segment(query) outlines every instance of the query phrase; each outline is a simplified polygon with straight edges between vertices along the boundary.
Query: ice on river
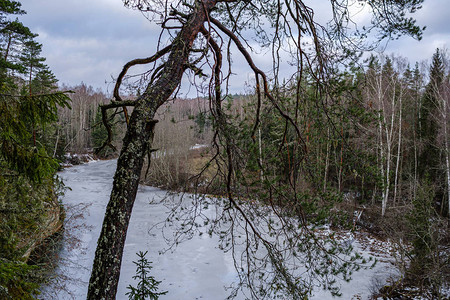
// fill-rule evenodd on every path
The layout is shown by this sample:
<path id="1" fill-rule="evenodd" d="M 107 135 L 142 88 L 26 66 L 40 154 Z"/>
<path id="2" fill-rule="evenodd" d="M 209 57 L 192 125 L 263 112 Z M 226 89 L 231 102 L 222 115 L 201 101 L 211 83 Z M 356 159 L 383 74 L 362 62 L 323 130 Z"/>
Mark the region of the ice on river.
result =
<path id="1" fill-rule="evenodd" d="M 195 236 L 191 239 L 180 244 L 172 250 L 160 255 L 159 251 L 168 247 L 160 226 L 153 226 L 165 220 L 171 210 L 160 201 L 167 195 L 165 191 L 152 187 L 140 186 L 129 226 L 123 257 L 120 280 L 116 299 L 129 299 L 125 295 L 128 285 L 136 285 L 132 278 L 135 273 L 135 265 L 131 262 L 136 260 L 138 251 L 148 251 L 147 257 L 152 263 L 151 275 L 161 282 L 160 291 L 168 291 L 167 295 L 159 297 L 163 300 L 218 299 L 226 299 L 229 293 L 225 288 L 233 283 L 237 276 L 231 254 L 220 250 L 218 239 L 205 234 Z M 55 284 L 42 288 L 42 299 L 85 299 L 97 241 L 100 232 L 104 214 L 112 186 L 112 180 L 116 165 L 115 160 L 93 162 L 64 170 L 60 175 L 71 190 L 67 190 L 62 200 L 67 209 L 66 230 L 60 255 L 61 261 L 55 275 Z M 386 278 L 392 268 L 388 262 L 380 262 L 374 269 L 355 272 L 351 282 L 341 282 L 342 299 L 365 299 L 369 297 L 373 278 Z M 333 299 L 329 293 L 318 289 L 310 299 Z M 235 299 L 247 299 L 242 294 Z"/>

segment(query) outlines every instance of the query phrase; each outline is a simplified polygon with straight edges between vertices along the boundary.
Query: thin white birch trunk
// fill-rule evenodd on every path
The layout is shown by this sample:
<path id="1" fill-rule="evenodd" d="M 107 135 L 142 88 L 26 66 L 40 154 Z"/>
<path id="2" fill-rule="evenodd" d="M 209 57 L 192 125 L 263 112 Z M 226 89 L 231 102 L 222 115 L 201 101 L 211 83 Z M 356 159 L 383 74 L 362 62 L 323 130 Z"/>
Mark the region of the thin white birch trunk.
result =
<path id="1" fill-rule="evenodd" d="M 385 126 L 386 142 L 386 150 L 385 161 L 386 165 L 385 178 L 385 183 L 382 202 L 382 216 L 386 215 L 385 214 L 386 209 L 389 195 L 390 187 L 390 173 L 392 150 L 392 139 L 391 141 L 392 133 L 393 120 L 393 116 L 392 114 L 391 121 L 391 126 L 390 130 L 387 126 L 386 122 L 384 122 Z"/>
<path id="2" fill-rule="evenodd" d="M 445 154 L 446 166 L 447 188 L 448 213 L 450 219 L 450 163 L 449 159 L 450 151 L 449 146 L 448 125 L 448 112 L 447 97 L 443 96 L 442 98 L 441 96 L 442 104 L 442 115 L 443 119 L 444 139 Z M 449 93 L 445 94 L 443 95 L 449 95 L 447 94 Z"/>
<path id="3" fill-rule="evenodd" d="M 381 175 L 383 179 L 383 184 L 384 185 L 385 172 L 384 171 L 384 162 L 383 164 L 384 156 L 383 131 L 383 126 L 382 121 L 385 117 L 382 118 L 381 112 L 383 108 L 382 105 L 381 77 L 380 75 L 378 82 L 377 90 L 378 100 L 378 120 L 379 142 L 379 154 L 380 152 L 379 161 L 379 168 L 381 172 Z M 384 186 L 383 186 L 382 191 L 382 212 L 384 212 L 384 208 L 385 190 Z"/>
<path id="4" fill-rule="evenodd" d="M 393 203 L 395 206 L 397 193 L 398 186 L 399 168 L 401 156 L 401 152 L 402 132 L 402 99 L 403 95 L 402 91 L 402 87 L 400 87 L 401 89 L 399 97 L 399 123 L 398 128 L 399 126 L 398 135 L 397 156 L 396 164 L 395 179 L 394 188 Z"/>
<path id="5" fill-rule="evenodd" d="M 53 153 L 53 156 L 51 157 L 55 158 L 56 157 L 57 147 L 58 149 L 58 144 L 60 136 L 60 133 L 59 124 L 57 124 L 58 128 L 56 130 L 57 133 L 55 145 Z"/>
<path id="6" fill-rule="evenodd" d="M 444 129 L 445 149 L 446 168 L 447 182 L 447 193 L 448 209 L 448 213 L 450 219 L 450 171 L 449 152 L 450 152 L 448 138 L 449 138 L 448 135 L 447 120 L 445 120 L 446 124 L 444 125 Z"/>
<path id="7" fill-rule="evenodd" d="M 327 133 L 326 151 L 325 166 L 324 179 L 323 190 L 325 193 L 327 186 L 327 180 L 329 164 L 330 148 L 330 129 L 328 126 Z"/>

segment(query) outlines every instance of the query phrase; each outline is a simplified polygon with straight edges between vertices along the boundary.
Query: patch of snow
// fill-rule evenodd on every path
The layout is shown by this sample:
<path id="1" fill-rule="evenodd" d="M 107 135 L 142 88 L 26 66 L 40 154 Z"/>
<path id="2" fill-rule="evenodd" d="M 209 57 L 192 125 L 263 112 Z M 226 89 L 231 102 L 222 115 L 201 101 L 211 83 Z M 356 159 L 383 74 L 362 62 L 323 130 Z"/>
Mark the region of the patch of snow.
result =
<path id="1" fill-rule="evenodd" d="M 195 145 L 190 147 L 191 150 L 193 150 L 205 148 L 209 147 L 208 145 L 204 144 L 195 144 Z"/>

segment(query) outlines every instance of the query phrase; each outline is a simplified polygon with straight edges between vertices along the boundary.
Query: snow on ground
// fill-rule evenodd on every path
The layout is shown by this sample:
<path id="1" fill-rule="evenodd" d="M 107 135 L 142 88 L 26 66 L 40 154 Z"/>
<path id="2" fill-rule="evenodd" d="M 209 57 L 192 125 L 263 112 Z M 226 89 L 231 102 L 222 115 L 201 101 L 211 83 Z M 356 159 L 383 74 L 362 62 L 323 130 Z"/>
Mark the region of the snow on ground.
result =
<path id="1" fill-rule="evenodd" d="M 165 220 L 170 210 L 161 200 L 166 199 L 166 191 L 146 186 L 140 186 L 129 227 L 123 258 L 117 300 L 126 299 L 127 285 L 136 285 L 132 278 L 135 273 L 135 266 L 132 262 L 137 260 L 137 251 L 148 251 L 147 258 L 153 262 L 151 273 L 157 280 L 162 281 L 159 287 L 161 291 L 168 291 L 167 295 L 159 297 L 163 300 L 224 299 L 229 295 L 225 287 L 231 285 L 237 277 L 231 254 L 220 251 L 218 238 L 206 234 L 194 236 L 191 240 L 185 241 L 172 250 L 159 255 L 160 251 L 168 247 L 165 238 L 171 232 L 166 227 L 163 232 L 161 222 Z M 59 174 L 69 188 L 62 200 L 67 209 L 66 230 L 60 255 L 61 261 L 55 275 L 55 282 L 51 285 L 43 287 L 41 299 L 85 299 L 97 240 L 100 232 L 104 214 L 112 186 L 112 179 L 116 165 L 116 160 L 100 161 L 69 168 Z M 374 280 L 384 282 L 395 270 L 390 262 L 390 258 L 379 250 L 390 246 L 363 234 L 351 235 L 347 233 L 340 233 L 344 239 L 354 240 L 353 246 L 365 256 L 374 255 L 381 261 L 373 269 L 367 270 L 362 269 L 354 274 L 351 283 L 341 282 L 342 299 L 368 299 Z M 333 299 L 329 293 L 318 289 L 310 299 Z M 236 299 L 247 299 L 241 293 Z"/>

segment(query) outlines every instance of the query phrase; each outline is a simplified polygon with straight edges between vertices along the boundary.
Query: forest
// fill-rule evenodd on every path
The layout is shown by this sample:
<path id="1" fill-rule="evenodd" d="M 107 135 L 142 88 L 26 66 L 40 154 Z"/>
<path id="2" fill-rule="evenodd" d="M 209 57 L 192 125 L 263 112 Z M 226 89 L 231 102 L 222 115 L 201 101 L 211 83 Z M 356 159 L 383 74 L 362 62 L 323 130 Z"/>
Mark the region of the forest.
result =
<path id="1" fill-rule="evenodd" d="M 346 277 L 368 263 L 357 255 L 344 262 L 337 257 L 354 251 L 341 246 L 332 236 L 317 238 L 314 228 L 325 224 L 334 229 L 368 233 L 376 238 L 394 244 L 393 265 L 400 273 L 396 280 L 382 285 L 372 295 L 373 299 L 445 299 L 450 296 L 450 52 L 437 48 L 432 56 L 415 63 L 400 55 L 376 54 L 367 50 L 363 55 L 345 44 L 342 22 L 323 36 L 308 7 L 298 0 L 266 2 L 194 0 L 174 4 L 169 12 L 157 6 L 166 1 L 123 1 L 125 6 L 162 19 L 162 31 L 170 41 L 149 58 L 131 61 L 124 67 L 111 94 L 86 83 L 70 86 L 59 82 L 42 56 L 42 46 L 28 27 L 18 20 L 25 12 L 18 1 L 5 0 L 0 4 L 0 299 L 33 299 L 39 296 L 40 286 L 51 280 L 58 261 L 65 221 L 65 208 L 61 200 L 68 188 L 58 176 L 59 171 L 89 159 L 118 159 L 118 168 L 95 258 L 87 299 L 115 299 L 117 284 L 102 277 L 118 279 L 124 242 L 138 184 L 153 186 L 174 192 L 210 195 L 224 200 L 228 208 L 214 222 L 241 220 L 245 225 L 233 226 L 227 234 L 214 232 L 233 243 L 236 233 L 245 228 L 247 252 L 235 263 L 241 286 L 250 288 L 252 299 L 307 299 L 310 291 L 308 281 L 313 277 L 326 284 L 331 296 L 340 294 L 329 277 Z M 270 79 L 254 63 L 244 34 L 248 30 L 257 31 L 262 44 L 281 49 L 284 36 L 297 38 L 297 32 L 316 38 L 309 44 L 287 42 L 297 71 L 289 78 L 278 77 L 281 66 L 280 57 L 275 57 Z M 385 39 L 404 33 L 420 39 L 423 30 L 399 12 L 418 10 L 422 1 L 362 1 L 371 7 Z M 224 87 L 231 73 L 231 46 L 232 42 L 255 74 L 255 84 L 250 91 L 232 94 Z M 183 73 L 198 79 L 197 88 L 207 92 L 195 98 L 176 97 Z M 309 278 L 293 273 L 282 258 L 287 256 L 308 268 Z M 149 63 L 153 65 L 145 76 L 139 79 L 125 75 L 131 66 Z M 269 39 L 256 11 L 262 11 L 266 22 L 274 22 L 275 34 Z M 265 208 L 277 219 L 261 225 L 255 219 Z M 333 33 L 342 53 L 326 43 Z M 339 2 L 334 12 L 343 14 L 348 8 Z M 159 293 L 129 299 L 158 299 Z M 262 262 L 257 255 L 261 248 L 268 253 Z M 258 277 L 260 267 L 273 270 Z M 278 237 L 273 241 L 262 234 Z M 378 2 L 386 4 L 383 12 Z"/>

